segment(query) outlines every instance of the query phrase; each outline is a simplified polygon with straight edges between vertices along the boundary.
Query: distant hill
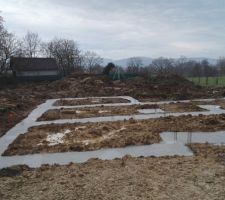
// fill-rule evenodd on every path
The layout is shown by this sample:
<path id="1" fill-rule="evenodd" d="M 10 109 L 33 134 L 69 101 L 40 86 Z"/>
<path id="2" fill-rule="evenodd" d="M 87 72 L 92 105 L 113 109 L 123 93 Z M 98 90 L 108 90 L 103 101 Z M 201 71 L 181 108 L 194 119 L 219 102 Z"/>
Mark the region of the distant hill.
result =
<path id="1" fill-rule="evenodd" d="M 208 60 L 209 63 L 213 65 L 215 65 L 217 63 L 218 59 L 210 58 L 201 57 L 197 57 L 195 58 L 189 58 L 187 59 L 198 61 L 196 62 L 200 62 L 205 59 Z"/>
<path id="2" fill-rule="evenodd" d="M 116 60 L 104 58 L 103 63 L 104 66 L 108 64 L 109 62 L 113 62 L 114 64 L 122 67 L 126 67 L 128 62 L 130 58 L 127 58 Z M 212 63 L 213 65 L 217 63 L 217 59 L 211 58 L 197 57 L 195 58 L 188 58 L 186 59 L 193 60 L 199 62 L 200 62 L 205 59 L 207 59 L 211 65 Z M 147 57 L 136 57 L 139 58 L 142 60 L 144 66 L 146 66 L 152 63 L 153 58 Z M 177 59 L 179 58 L 174 58 Z"/>
<path id="3" fill-rule="evenodd" d="M 120 60 L 106 59 L 104 58 L 103 64 L 106 65 L 110 62 L 112 62 L 116 65 L 123 67 L 126 67 L 128 62 L 130 58 L 118 59 Z M 142 60 L 144 66 L 146 66 L 150 64 L 151 64 L 153 59 L 148 57 L 136 57 L 139 58 Z"/>

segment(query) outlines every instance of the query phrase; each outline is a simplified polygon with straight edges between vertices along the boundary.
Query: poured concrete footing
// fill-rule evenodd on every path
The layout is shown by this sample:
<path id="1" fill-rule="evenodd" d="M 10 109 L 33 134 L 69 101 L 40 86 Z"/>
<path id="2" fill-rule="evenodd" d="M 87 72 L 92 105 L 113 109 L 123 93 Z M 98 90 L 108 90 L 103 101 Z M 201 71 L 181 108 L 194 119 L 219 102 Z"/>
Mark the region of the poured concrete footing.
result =
<path id="1" fill-rule="evenodd" d="M 136 156 L 134 157 L 143 156 L 172 156 L 176 155 L 185 156 L 191 156 L 194 154 L 185 145 L 186 136 L 183 136 L 183 139 L 179 139 L 181 136 L 174 137 L 174 133 L 162 133 L 161 135 L 163 142 L 159 144 L 140 146 L 131 146 L 123 148 L 106 149 L 102 149 L 95 151 L 79 152 L 54 153 L 29 155 L 21 156 L 16 156 L 6 157 L 0 156 L 0 168 L 9 167 L 13 165 L 27 165 L 31 167 L 38 167 L 44 164 L 67 164 L 71 162 L 78 162 L 76 163 L 84 162 L 91 158 L 97 158 L 107 160 L 116 158 L 120 158 L 126 155 Z M 197 116 L 200 114 L 204 115 L 225 114 L 225 110 L 221 109 L 217 106 L 208 105 L 200 106 L 208 111 L 198 112 L 174 113 L 163 113 L 160 109 L 160 112 L 126 116 L 119 116 L 101 117 L 65 120 L 59 120 L 43 122 L 37 122 L 37 120 L 42 114 L 51 109 L 70 108 L 92 107 L 99 106 L 125 106 L 138 104 L 143 105 L 147 104 L 146 102 L 142 103 L 132 97 L 120 96 L 112 98 L 123 98 L 130 101 L 129 103 L 101 104 L 94 105 L 64 106 L 53 106 L 53 104 L 60 99 L 47 100 L 46 102 L 40 105 L 30 113 L 28 117 L 7 132 L 4 136 L 0 138 L 0 153 L 1 155 L 14 140 L 21 134 L 25 134 L 29 127 L 47 124 L 54 124 L 75 123 L 100 122 L 121 121 L 131 119 L 139 120 L 163 117 L 187 115 Z M 194 142 L 205 142 L 209 140 L 209 142 L 216 143 L 217 139 L 211 137 L 213 136 L 209 136 L 204 139 L 198 140 L 194 140 Z M 170 101 L 166 102 L 149 102 L 147 103 L 158 104 L 175 102 L 177 101 Z M 225 142 L 220 140 L 225 138 L 225 131 L 220 133 L 223 135 L 219 136 L 220 142 Z M 175 142 L 170 138 L 178 138 Z M 207 100 L 200 100 L 203 101 L 213 101 L 214 99 Z M 193 133 L 191 138 L 194 138 L 195 133 Z M 181 102 L 190 102 L 188 101 L 178 101 Z M 185 135 L 190 133 L 181 133 Z"/>

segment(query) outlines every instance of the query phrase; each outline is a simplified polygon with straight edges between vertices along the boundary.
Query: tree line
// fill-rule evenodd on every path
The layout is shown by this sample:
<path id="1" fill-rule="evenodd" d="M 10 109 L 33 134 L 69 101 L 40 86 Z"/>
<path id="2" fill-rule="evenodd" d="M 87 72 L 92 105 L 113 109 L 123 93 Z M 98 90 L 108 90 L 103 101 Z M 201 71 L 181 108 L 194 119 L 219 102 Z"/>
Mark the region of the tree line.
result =
<path id="1" fill-rule="evenodd" d="M 136 74 L 150 78 L 158 75 L 165 76 L 173 74 L 188 77 L 198 77 L 200 82 L 200 77 L 206 77 L 207 82 L 209 77 L 214 77 L 225 76 L 225 58 L 220 58 L 216 64 L 212 65 L 206 59 L 199 62 L 182 57 L 178 59 L 174 59 L 161 57 L 153 60 L 148 66 L 144 66 L 142 60 L 137 57 L 130 58 L 127 63 L 127 67 L 123 68 L 110 63 L 106 67 L 102 66 L 103 60 L 98 54 L 92 51 L 83 52 L 79 47 L 76 41 L 64 38 L 54 38 L 49 41 L 43 41 L 37 33 L 28 31 L 26 35 L 22 38 L 18 38 L 17 36 L 6 29 L 4 25 L 3 19 L 0 15 L 0 75 L 7 73 L 10 69 L 10 57 L 27 57 L 31 58 L 36 57 L 47 57 L 54 58 L 60 68 L 63 75 L 69 74 L 73 72 L 97 73 L 109 74 L 119 70 L 124 73 Z"/>
<path id="2" fill-rule="evenodd" d="M 54 38 L 49 41 L 43 41 L 37 33 L 32 32 L 28 31 L 26 35 L 22 38 L 19 38 L 14 34 L 8 31 L 4 25 L 3 19 L 0 15 L 0 74 L 6 74 L 10 69 L 10 58 L 14 56 L 15 57 L 26 57 L 30 58 L 39 57 L 45 57 L 54 58 L 60 68 L 63 75 L 67 75 L 74 71 L 81 72 L 95 73 L 101 71 L 103 67 L 101 67 L 103 60 L 98 54 L 92 51 L 82 52 L 77 43 L 73 40 L 68 39 L 64 38 Z"/>
<path id="3" fill-rule="evenodd" d="M 161 57 L 153 60 L 152 63 L 147 66 L 144 66 L 142 60 L 138 58 L 133 57 L 135 58 L 130 58 L 127 64 L 127 69 L 126 67 L 125 72 L 130 73 L 135 73 L 139 75 L 145 76 L 150 78 L 154 76 L 166 76 L 174 74 L 186 77 L 194 77 L 199 79 L 199 82 L 201 77 L 205 77 L 207 83 L 209 77 L 216 77 L 225 76 L 225 58 L 219 58 L 216 64 L 210 64 L 208 60 L 206 59 L 205 59 L 201 61 L 200 62 L 183 57 L 182 57 L 178 59 L 167 58 Z"/>

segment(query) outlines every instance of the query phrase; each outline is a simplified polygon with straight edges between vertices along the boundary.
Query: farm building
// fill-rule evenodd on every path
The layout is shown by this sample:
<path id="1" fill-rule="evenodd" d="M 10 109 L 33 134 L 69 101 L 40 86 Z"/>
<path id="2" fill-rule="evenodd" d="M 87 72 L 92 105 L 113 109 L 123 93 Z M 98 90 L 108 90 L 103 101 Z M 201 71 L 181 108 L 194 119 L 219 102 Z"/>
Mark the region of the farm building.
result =
<path id="1" fill-rule="evenodd" d="M 61 75 L 59 67 L 58 67 L 55 59 L 51 58 L 32 58 L 16 57 L 12 57 L 10 61 L 10 66 L 15 77 L 20 80 L 53 80 L 60 79 Z"/>

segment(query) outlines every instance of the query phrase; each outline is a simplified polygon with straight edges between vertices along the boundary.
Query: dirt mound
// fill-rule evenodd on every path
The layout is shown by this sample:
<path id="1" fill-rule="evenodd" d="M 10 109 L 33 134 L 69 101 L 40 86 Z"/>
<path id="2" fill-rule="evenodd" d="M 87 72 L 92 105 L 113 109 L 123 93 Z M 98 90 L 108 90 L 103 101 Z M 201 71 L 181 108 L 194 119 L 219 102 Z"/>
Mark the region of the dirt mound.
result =
<path id="1" fill-rule="evenodd" d="M 62 80 L 59 80 L 45 85 L 46 91 L 49 96 L 56 97 L 76 97 L 99 96 L 126 95 L 133 96 L 133 97 L 143 99 L 148 98 L 157 100 L 162 99 L 174 99 L 178 100 L 183 99 L 187 99 L 222 95 L 222 92 L 218 94 L 213 93 L 211 90 L 207 90 L 199 86 L 194 85 L 193 83 L 181 77 L 175 75 L 167 76 L 161 76 L 155 77 L 151 79 L 147 79 L 142 77 L 138 77 L 131 79 L 119 81 L 111 81 L 108 77 L 104 76 L 93 75 L 83 74 L 74 74 L 67 77 Z"/>
<path id="2" fill-rule="evenodd" d="M 202 97 L 222 96 L 222 91 L 219 94 L 195 85 L 191 82 L 181 77 L 173 75 L 174 76 L 161 76 L 155 77 L 151 79 L 147 79 L 142 77 L 138 77 L 131 79 L 119 81 L 111 81 L 108 77 L 99 75 L 79 74 L 73 74 L 63 79 L 52 82 L 26 83 L 21 83 L 15 86 L 15 88 L 7 89 L 10 91 L 17 94 L 19 91 L 21 95 L 28 96 L 33 95 L 40 98 L 77 97 L 99 96 L 128 95 L 136 98 L 169 99 L 188 99 Z M 6 92 L 3 88 L 0 92 Z"/>
<path id="3" fill-rule="evenodd" d="M 134 85 L 135 89 L 134 97 L 135 96 L 141 98 L 163 99 L 172 99 L 179 100 L 184 99 L 197 98 L 209 95 L 210 92 L 199 86 L 194 85 L 194 84 L 186 79 L 179 76 L 173 75 L 169 76 L 158 76 L 150 80 L 146 80 L 140 77 L 136 78 L 136 82 L 134 84 L 131 79 L 128 81 L 129 85 Z"/>

